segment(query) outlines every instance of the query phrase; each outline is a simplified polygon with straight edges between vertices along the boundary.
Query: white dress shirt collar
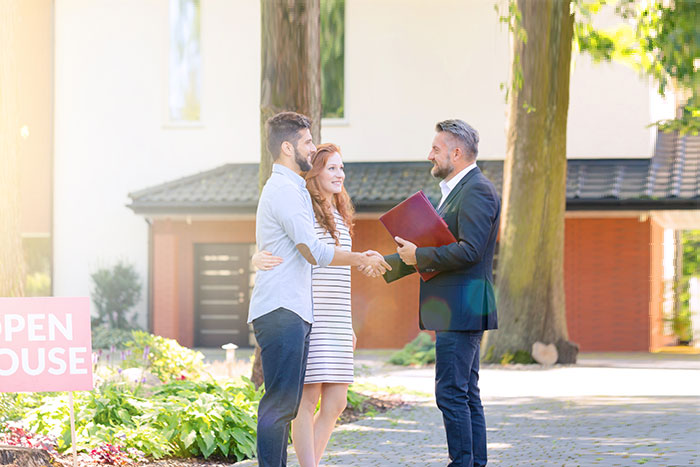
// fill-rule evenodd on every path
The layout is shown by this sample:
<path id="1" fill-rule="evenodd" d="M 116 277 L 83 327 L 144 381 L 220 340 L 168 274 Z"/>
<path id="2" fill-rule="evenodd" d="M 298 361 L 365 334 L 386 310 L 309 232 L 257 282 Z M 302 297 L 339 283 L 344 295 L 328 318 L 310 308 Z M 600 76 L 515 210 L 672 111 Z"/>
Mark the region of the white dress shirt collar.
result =
<path id="1" fill-rule="evenodd" d="M 476 162 L 466 167 L 459 172 L 452 178 L 448 181 L 443 180 L 439 183 L 442 195 L 438 208 L 441 206 L 449 194 L 464 177 L 473 169 L 477 167 Z"/>

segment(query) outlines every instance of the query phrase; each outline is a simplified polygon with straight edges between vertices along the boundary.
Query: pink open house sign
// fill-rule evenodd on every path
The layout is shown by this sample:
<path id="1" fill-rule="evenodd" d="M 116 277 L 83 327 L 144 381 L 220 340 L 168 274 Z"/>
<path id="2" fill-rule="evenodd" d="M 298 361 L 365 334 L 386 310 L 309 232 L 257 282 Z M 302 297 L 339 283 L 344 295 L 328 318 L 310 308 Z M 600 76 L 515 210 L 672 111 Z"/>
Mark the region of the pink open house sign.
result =
<path id="1" fill-rule="evenodd" d="M 0 298 L 0 392 L 30 392 L 92 390 L 93 386 L 90 320 L 90 303 L 88 298 Z"/>

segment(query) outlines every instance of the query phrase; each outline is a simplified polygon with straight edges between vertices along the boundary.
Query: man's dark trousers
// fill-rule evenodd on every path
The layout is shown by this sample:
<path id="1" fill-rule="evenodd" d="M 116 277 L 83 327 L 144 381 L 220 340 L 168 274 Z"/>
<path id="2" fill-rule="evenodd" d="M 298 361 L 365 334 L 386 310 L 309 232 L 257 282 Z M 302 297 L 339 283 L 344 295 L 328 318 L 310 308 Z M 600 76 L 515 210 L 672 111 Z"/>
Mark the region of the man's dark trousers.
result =
<path id="1" fill-rule="evenodd" d="M 480 342 L 484 331 L 436 331 L 436 402 L 442 412 L 447 437 L 450 467 L 472 467 L 485 466 L 487 461 L 486 424 L 478 386 Z"/>
<path id="2" fill-rule="evenodd" d="M 253 325 L 257 341 L 261 348 L 262 367 L 265 385 L 265 393 L 259 404 L 257 442 L 259 467 L 277 467 L 286 466 L 289 431 L 291 422 L 296 416 L 301 399 L 308 352 L 311 326 L 295 313 L 282 307 L 253 320 Z"/>

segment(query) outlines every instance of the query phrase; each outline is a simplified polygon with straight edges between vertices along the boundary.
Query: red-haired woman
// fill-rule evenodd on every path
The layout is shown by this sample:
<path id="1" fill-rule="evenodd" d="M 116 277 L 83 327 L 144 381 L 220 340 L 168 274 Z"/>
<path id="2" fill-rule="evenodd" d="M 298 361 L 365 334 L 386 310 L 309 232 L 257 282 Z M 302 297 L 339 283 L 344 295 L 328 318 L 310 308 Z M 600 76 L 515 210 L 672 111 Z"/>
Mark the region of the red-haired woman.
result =
<path id="1" fill-rule="evenodd" d="M 338 417 L 346 406 L 348 385 L 353 382 L 354 367 L 353 354 L 356 338 L 352 328 L 351 305 L 351 266 L 312 267 L 314 318 L 310 336 L 310 345 L 301 404 L 296 418 L 292 424 L 292 437 L 295 450 L 301 467 L 314 467 L 318 466 Z M 340 149 L 332 144 L 321 144 L 312 159 L 312 168 L 305 176 L 307 188 L 311 196 L 315 217 L 315 229 L 319 240 L 351 252 L 354 208 L 344 186 L 345 175 Z M 253 256 L 253 265 L 263 270 L 270 269 L 282 262 L 282 258 L 272 256 L 269 252 L 263 251 Z M 320 397 L 320 411 L 314 414 Z"/>

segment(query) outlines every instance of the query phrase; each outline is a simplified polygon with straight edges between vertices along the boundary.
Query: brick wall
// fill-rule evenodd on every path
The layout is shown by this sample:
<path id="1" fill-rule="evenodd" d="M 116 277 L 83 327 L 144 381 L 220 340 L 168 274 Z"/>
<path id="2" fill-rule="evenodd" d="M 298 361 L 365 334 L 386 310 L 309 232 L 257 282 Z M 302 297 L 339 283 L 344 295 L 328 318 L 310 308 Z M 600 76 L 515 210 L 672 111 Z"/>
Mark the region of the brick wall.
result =
<path id="1" fill-rule="evenodd" d="M 663 335 L 663 322 L 661 314 L 661 281 L 662 229 L 648 220 L 641 222 L 636 218 L 568 218 L 566 222 L 565 245 L 565 279 L 568 327 L 570 339 L 580 344 L 582 351 L 647 351 L 669 343 Z M 192 345 L 194 337 L 194 301 L 193 252 L 195 243 L 254 243 L 254 220 L 244 221 L 200 221 L 191 223 L 157 220 L 153 225 L 153 324 L 155 333 L 175 338 L 183 345 Z M 400 348 L 415 337 L 419 331 L 417 306 L 419 290 L 419 279 L 416 274 L 388 285 L 380 278 L 371 279 L 353 270 L 353 317 L 359 348 Z M 373 249 L 385 254 L 395 252 L 394 242 L 378 220 L 364 219 L 356 222 L 354 251 Z"/>
<path id="2" fill-rule="evenodd" d="M 580 345 L 581 351 L 648 351 L 650 347 L 651 257 L 651 220 L 641 222 L 636 218 L 570 218 L 566 220 L 565 241 L 565 280 L 568 330 L 570 339 Z"/>
<path id="3" fill-rule="evenodd" d="M 176 339 L 181 345 L 190 346 L 194 345 L 194 244 L 199 243 L 255 243 L 255 224 L 253 220 L 229 221 L 195 221 L 191 223 L 165 220 L 153 222 L 153 231 L 153 317 L 154 333 Z"/>
<path id="4" fill-rule="evenodd" d="M 419 333 L 418 318 L 419 276 L 415 274 L 388 284 L 381 278 L 368 278 L 354 269 L 352 275 L 352 307 L 354 328 L 358 337 L 358 348 L 401 348 Z M 396 244 L 381 223 L 377 220 L 358 220 L 356 224 L 353 251 L 375 250 L 385 255 L 396 252 Z"/>
<path id="5" fill-rule="evenodd" d="M 194 341 L 194 301 L 193 252 L 195 243 L 255 243 L 254 221 L 195 221 L 190 224 L 176 221 L 156 221 L 153 225 L 153 316 L 154 332 L 163 336 L 177 339 L 182 345 L 191 346 Z M 418 334 L 418 275 L 408 277 L 389 285 L 380 278 L 369 279 L 354 269 L 352 275 L 353 293 L 352 300 L 354 327 L 358 336 L 358 348 L 400 348 Z M 384 254 L 395 252 L 395 244 L 378 220 L 357 220 L 354 251 L 377 250 Z"/>

